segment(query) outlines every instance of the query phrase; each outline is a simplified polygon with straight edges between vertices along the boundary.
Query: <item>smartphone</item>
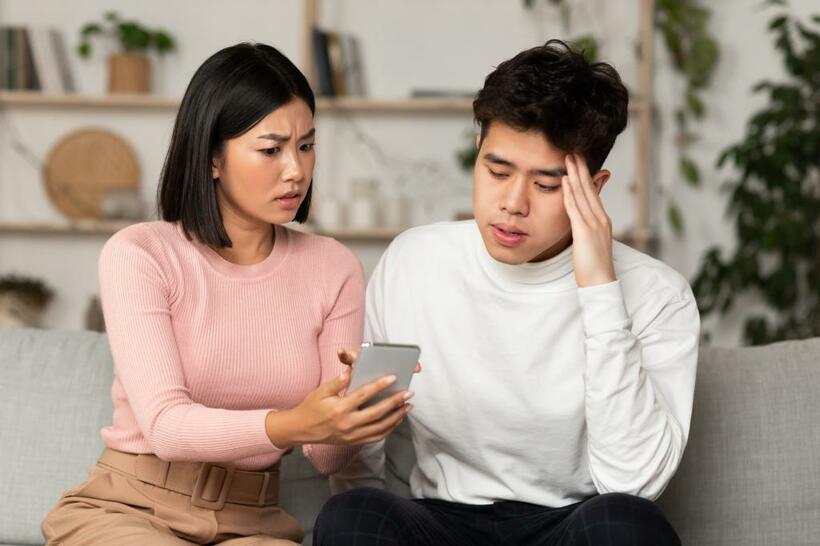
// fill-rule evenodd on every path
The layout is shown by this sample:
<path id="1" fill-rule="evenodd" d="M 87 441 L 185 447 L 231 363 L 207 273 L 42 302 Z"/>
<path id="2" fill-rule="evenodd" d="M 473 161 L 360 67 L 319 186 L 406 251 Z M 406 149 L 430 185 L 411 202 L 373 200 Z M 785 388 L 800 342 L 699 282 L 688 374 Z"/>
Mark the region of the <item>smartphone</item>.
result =
<path id="1" fill-rule="evenodd" d="M 361 406 L 362 408 L 372 405 L 393 395 L 408 389 L 420 355 L 420 348 L 415 345 L 409 345 L 365 342 L 361 346 L 355 365 L 351 382 L 347 392 L 351 392 L 366 384 L 391 374 L 396 375 L 396 381 L 386 389 L 376 395 Z"/>

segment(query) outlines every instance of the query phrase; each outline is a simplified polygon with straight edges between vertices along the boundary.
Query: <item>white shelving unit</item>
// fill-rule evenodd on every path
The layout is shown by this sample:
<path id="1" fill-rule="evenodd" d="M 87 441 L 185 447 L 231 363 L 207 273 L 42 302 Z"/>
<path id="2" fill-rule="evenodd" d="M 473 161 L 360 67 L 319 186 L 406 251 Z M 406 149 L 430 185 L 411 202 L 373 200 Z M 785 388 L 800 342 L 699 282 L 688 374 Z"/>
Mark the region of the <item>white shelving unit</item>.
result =
<path id="1" fill-rule="evenodd" d="M 649 226 L 650 160 L 652 121 L 652 46 L 654 38 L 653 18 L 654 0 L 637 0 L 640 4 L 640 43 L 641 53 L 637 91 L 638 98 L 631 99 L 630 114 L 637 120 L 637 172 L 634 186 L 635 216 L 632 229 L 618 238 L 629 242 L 638 249 L 646 250 L 652 238 Z M 19 108 L 146 110 L 177 110 L 180 98 L 145 95 L 107 95 L 99 96 L 46 94 L 33 92 L 0 91 L 0 109 Z M 418 113 L 432 113 L 470 116 L 472 112 L 472 100 L 460 98 L 375 99 L 364 97 L 318 97 L 317 112 L 329 114 L 338 113 L 392 115 L 400 116 Z M 129 224 L 121 222 L 98 221 L 30 222 L 0 222 L 0 234 L 109 235 Z M 311 29 L 318 23 L 319 0 L 303 0 L 304 7 L 302 24 L 303 48 L 302 68 L 310 78 L 314 71 Z M 369 230 L 339 230 L 325 233 L 340 239 L 364 241 L 389 241 L 401 230 L 373 229 Z"/>
<path id="2" fill-rule="evenodd" d="M 76 220 L 78 221 L 50 222 L 0 222 L 0 233 L 27 235 L 62 235 L 69 236 L 88 235 L 92 236 L 97 235 L 109 236 L 134 222 L 111 221 Z M 290 226 L 296 230 L 330 236 L 339 239 L 362 241 L 390 241 L 399 234 L 401 230 L 385 228 L 361 230 L 357 229 L 322 230 L 307 226 L 295 224 Z"/>

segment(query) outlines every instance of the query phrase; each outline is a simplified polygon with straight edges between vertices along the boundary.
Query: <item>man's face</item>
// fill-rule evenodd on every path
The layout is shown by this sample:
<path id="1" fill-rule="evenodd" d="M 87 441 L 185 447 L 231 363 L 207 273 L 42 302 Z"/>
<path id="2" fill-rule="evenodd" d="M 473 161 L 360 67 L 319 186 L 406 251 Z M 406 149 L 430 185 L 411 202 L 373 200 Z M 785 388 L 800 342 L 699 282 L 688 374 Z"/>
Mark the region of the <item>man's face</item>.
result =
<path id="1" fill-rule="evenodd" d="M 545 260 L 559 253 L 569 245 L 572 239 L 569 218 L 565 210 L 561 179 L 566 173 L 565 159 L 567 152 L 554 147 L 542 133 L 534 131 L 519 131 L 497 120 L 491 124 L 480 147 L 474 171 L 473 202 L 474 215 L 486 248 L 492 257 L 501 262 L 514 265 Z M 599 191 L 610 174 L 606 171 L 600 171 L 593 178 Z"/>

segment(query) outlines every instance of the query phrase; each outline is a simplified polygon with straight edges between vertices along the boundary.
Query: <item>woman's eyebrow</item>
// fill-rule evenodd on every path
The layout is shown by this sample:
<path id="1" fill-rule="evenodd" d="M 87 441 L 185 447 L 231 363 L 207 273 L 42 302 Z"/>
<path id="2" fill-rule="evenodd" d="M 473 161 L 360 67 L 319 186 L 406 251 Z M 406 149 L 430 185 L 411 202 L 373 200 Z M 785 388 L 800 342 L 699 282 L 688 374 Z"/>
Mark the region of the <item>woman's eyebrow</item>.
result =
<path id="1" fill-rule="evenodd" d="M 266 133 L 268 134 L 259 135 L 257 138 L 273 140 L 279 142 L 286 142 L 290 140 L 290 137 L 273 133 Z M 305 134 L 298 139 L 300 141 L 309 139 L 315 136 L 315 127 Z"/>

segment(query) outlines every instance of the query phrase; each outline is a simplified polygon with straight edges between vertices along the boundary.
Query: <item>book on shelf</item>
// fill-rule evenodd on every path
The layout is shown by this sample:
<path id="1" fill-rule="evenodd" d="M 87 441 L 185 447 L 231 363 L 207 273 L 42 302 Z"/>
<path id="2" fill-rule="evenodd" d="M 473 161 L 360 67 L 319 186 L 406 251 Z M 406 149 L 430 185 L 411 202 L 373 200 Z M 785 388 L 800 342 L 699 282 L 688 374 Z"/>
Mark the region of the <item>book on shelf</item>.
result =
<path id="1" fill-rule="evenodd" d="M 363 96 L 365 92 L 360 50 L 357 39 L 353 36 L 314 27 L 312 31 L 312 39 L 314 62 L 316 69 L 316 91 L 319 96 Z"/>
<path id="2" fill-rule="evenodd" d="M 358 39 L 352 35 L 342 35 L 341 41 L 342 53 L 342 69 L 344 74 L 345 88 L 347 94 L 352 96 L 364 97 L 366 93 L 361 52 Z"/>
<path id="3" fill-rule="evenodd" d="M 69 68 L 67 53 L 61 36 L 56 30 L 43 27 L 33 27 L 5 26 L 0 28 L 0 90 L 39 91 L 50 93 L 64 93 L 71 92 L 74 86 Z"/>

